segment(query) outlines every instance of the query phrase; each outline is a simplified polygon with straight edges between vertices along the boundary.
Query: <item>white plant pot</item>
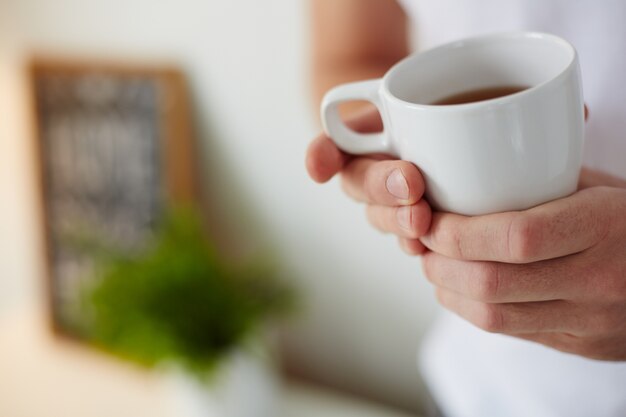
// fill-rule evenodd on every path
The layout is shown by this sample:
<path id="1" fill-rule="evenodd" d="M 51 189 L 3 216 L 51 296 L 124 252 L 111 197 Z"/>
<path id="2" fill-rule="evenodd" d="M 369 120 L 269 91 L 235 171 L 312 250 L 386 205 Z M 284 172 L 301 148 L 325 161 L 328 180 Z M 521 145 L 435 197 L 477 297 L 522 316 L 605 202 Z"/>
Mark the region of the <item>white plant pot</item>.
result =
<path id="1" fill-rule="evenodd" d="M 171 398 L 172 414 L 181 417 L 273 417 L 277 415 L 279 389 L 279 379 L 268 357 L 257 352 L 238 351 L 230 356 L 221 364 L 208 384 L 204 384 L 182 370 L 169 368 L 164 371 L 166 382 Z"/>

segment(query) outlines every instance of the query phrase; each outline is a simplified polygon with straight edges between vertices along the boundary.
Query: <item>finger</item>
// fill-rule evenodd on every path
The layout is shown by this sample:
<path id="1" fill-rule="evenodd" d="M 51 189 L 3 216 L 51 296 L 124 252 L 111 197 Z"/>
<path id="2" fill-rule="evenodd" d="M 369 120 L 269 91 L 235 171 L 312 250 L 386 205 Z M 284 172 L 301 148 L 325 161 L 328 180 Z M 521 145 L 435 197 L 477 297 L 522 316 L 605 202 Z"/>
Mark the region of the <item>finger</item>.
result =
<path id="1" fill-rule="evenodd" d="M 356 112 L 351 116 L 347 118 L 345 122 L 348 127 L 358 133 L 364 133 L 381 132 L 383 129 L 383 124 L 381 116 L 376 107 L 370 105 Z"/>
<path id="2" fill-rule="evenodd" d="M 307 170 L 311 178 L 316 182 L 323 183 L 329 180 L 343 168 L 350 159 L 350 156 L 339 150 L 335 144 L 325 135 L 321 135 L 315 139 L 309 146 L 306 157 L 306 164 Z"/>
<path id="3" fill-rule="evenodd" d="M 417 239 L 402 238 L 402 237 L 398 239 L 399 244 L 403 251 L 409 255 L 413 256 L 417 256 L 422 255 L 426 253 L 426 249 L 424 245 Z"/>
<path id="4" fill-rule="evenodd" d="M 476 301 L 492 303 L 531 302 L 564 299 L 572 300 L 586 298 L 594 295 L 590 288 L 597 281 L 587 273 L 581 273 L 582 269 L 579 261 L 570 257 L 527 264 L 509 264 L 496 262 L 455 260 L 433 252 L 429 252 L 422 257 L 422 265 L 427 279 L 434 285 L 454 292 L 462 296 Z"/>
<path id="5" fill-rule="evenodd" d="M 576 193 L 569 197 L 553 201 L 524 211 L 500 213 L 473 217 L 438 212 L 434 213 L 429 233 L 421 238 L 422 243 L 432 251 L 457 259 L 498 261 L 512 263 L 526 263 L 558 257 L 579 252 L 595 245 L 608 233 L 609 222 L 604 217 L 601 209 L 610 203 L 602 188 L 589 188 Z"/>
<path id="6" fill-rule="evenodd" d="M 442 306 L 482 329 L 489 332 L 510 334 L 556 332 L 572 332 L 581 330 L 583 320 L 578 312 L 567 302 L 558 300 L 529 303 L 510 303 L 500 304 L 479 302 L 464 297 L 447 289 L 437 288 L 436 294 L 439 301 Z"/>
<path id="7" fill-rule="evenodd" d="M 390 206 L 411 205 L 416 203 L 422 196 L 425 188 L 423 179 L 418 169 L 410 162 L 398 160 L 392 160 L 382 161 L 369 158 L 354 158 L 345 168 L 342 172 L 342 184 L 345 191 L 356 200 L 372 204 Z"/>
<path id="8" fill-rule="evenodd" d="M 321 183 L 328 181 L 344 167 L 347 162 L 351 159 L 349 155 L 341 151 L 330 138 L 323 134 L 312 141 L 308 148 L 305 163 L 310 176 L 315 181 Z M 347 120 L 346 123 L 351 129 L 363 133 L 380 131 L 382 128 L 382 122 L 379 114 L 376 109 L 368 109 Z"/>
<path id="9" fill-rule="evenodd" d="M 431 215 L 431 208 L 425 200 L 421 200 L 417 203 L 409 206 L 391 207 L 375 205 L 369 205 L 367 208 L 367 216 L 369 221 L 374 227 L 383 232 L 391 233 L 404 238 L 416 239 L 426 233 L 430 225 Z"/>

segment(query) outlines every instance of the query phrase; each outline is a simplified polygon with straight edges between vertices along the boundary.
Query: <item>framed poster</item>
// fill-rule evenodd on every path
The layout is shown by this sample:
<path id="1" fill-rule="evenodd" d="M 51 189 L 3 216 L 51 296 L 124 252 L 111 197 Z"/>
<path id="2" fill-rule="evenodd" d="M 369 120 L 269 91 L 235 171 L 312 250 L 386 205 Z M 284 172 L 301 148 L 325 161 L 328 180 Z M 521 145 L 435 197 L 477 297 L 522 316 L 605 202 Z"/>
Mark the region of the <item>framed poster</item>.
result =
<path id="1" fill-rule="evenodd" d="M 81 322 L 77 308 L 80 287 L 84 285 L 94 267 L 92 258 L 76 247 L 76 236 L 95 236 L 99 241 L 123 251 L 134 251 L 146 243 L 168 204 L 173 203 L 189 204 L 199 199 L 189 103 L 183 75 L 178 69 L 46 59 L 34 59 L 30 67 L 30 77 L 33 95 L 37 164 L 40 179 L 42 224 L 45 238 L 47 265 L 47 288 L 53 326 L 56 331 L 69 335 L 77 335 Z"/>

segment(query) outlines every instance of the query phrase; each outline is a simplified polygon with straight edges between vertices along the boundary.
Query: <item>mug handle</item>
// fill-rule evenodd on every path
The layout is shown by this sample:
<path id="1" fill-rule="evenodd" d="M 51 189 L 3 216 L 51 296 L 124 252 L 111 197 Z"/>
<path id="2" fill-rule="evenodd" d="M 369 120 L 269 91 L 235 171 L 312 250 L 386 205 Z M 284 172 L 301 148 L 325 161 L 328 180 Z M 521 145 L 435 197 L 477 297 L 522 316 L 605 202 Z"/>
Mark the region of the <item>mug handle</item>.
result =
<path id="1" fill-rule="evenodd" d="M 323 98 L 321 106 L 321 115 L 324 131 L 340 149 L 351 154 L 362 154 L 379 153 L 394 154 L 388 136 L 385 131 L 377 133 L 356 133 L 345 125 L 341 119 L 338 110 L 339 104 L 347 101 L 360 100 L 368 101 L 375 105 L 384 121 L 382 101 L 380 95 L 382 79 L 373 79 L 364 81 L 342 84 L 328 91 Z"/>

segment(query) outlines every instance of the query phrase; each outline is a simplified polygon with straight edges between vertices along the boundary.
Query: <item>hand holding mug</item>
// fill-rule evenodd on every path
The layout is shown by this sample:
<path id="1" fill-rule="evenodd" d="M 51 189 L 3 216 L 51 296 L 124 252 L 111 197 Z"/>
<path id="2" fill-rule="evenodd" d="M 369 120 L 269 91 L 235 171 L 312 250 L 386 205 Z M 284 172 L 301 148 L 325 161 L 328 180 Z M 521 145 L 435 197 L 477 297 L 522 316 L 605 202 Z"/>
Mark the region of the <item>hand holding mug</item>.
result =
<path id="1" fill-rule="evenodd" d="M 512 33 L 491 35 L 452 43 L 407 58 L 396 65 L 381 79 L 342 85 L 328 92 L 322 104 L 322 117 L 327 133 L 311 144 L 307 164 L 312 177 L 318 181 L 325 181 L 341 170 L 344 188 L 354 198 L 368 203 L 368 217 L 377 228 L 397 233 L 404 250 L 419 254 L 424 249 L 416 238 L 423 234 L 430 219 L 430 211 L 423 195 L 436 209 L 471 215 L 527 208 L 574 192 L 581 164 L 583 132 L 583 106 L 578 60 L 574 48 L 564 40 L 551 35 L 532 33 Z M 365 99 L 376 105 L 382 120 L 372 111 L 351 121 L 351 129 L 339 119 L 338 106 L 342 101 Z M 399 157 L 418 166 L 420 170 L 403 161 L 379 163 L 380 157 L 355 158 L 349 155 L 375 153 Z M 511 91 L 511 86 L 528 86 L 523 92 Z M 331 140 L 346 152 L 340 152 Z"/>
<path id="2" fill-rule="evenodd" d="M 321 135 L 311 144 L 307 157 L 307 166 L 312 177 L 321 183 L 341 171 L 345 192 L 368 204 L 368 217 L 376 228 L 399 235 L 403 249 L 412 254 L 422 254 L 425 273 L 437 290 L 437 295 L 442 305 L 483 329 L 535 341 L 560 350 L 596 359 L 626 360 L 626 350 L 626 231 L 626 182 L 598 172 L 583 169 L 579 184 L 580 191 L 574 192 L 580 161 L 582 102 L 574 75 L 570 80 L 570 92 L 561 97 L 576 97 L 566 116 L 546 130 L 538 142 L 535 137 L 522 135 L 525 122 L 536 131 L 542 117 L 532 122 L 521 117 L 506 118 L 488 110 L 492 120 L 508 120 L 505 124 L 490 125 L 491 132 L 510 132 L 501 141 L 510 148 L 499 154 L 489 147 L 481 149 L 492 158 L 503 155 L 512 165 L 506 170 L 520 174 L 526 169 L 530 179 L 502 174 L 489 178 L 481 175 L 501 168 L 462 146 L 448 146 L 448 153 L 466 156 L 460 168 L 442 158 L 437 160 L 436 169 L 423 178 L 414 164 L 379 156 L 354 157 L 339 150 L 327 135 Z M 490 197 L 484 188 L 473 188 L 469 199 L 450 199 L 445 192 L 430 193 L 429 198 L 439 207 L 469 214 L 499 212 L 503 204 L 517 210 L 471 217 L 439 211 L 433 213 L 422 197 L 432 183 L 444 191 L 455 187 L 440 170 L 458 173 L 465 185 L 476 186 L 477 176 L 491 186 L 501 180 L 514 187 L 531 185 L 537 178 L 533 174 L 552 175 L 553 197 L 544 194 L 549 187 L 539 186 L 539 193 L 523 194 L 506 193 Z M 389 137 L 379 134 L 360 139 L 352 132 L 336 142 L 351 152 L 383 152 L 396 156 L 402 153 L 402 139 L 392 136 L 396 117 L 375 94 L 361 97 L 377 100 Z M 384 125 L 373 111 L 348 122 L 352 130 L 362 133 L 379 131 Z M 335 99 L 347 91 L 353 94 L 354 86 L 347 90 L 336 90 L 326 103 L 325 111 L 334 112 Z M 430 158 L 438 153 L 429 146 L 419 157 Z M 529 143 L 544 147 L 544 155 L 534 154 Z M 446 130 L 444 124 L 427 131 L 441 134 Z M 471 201 L 486 196 L 489 202 L 481 206 Z M 404 139 L 421 140 L 407 129 Z M 423 132 L 424 123 L 415 123 L 415 132 Z M 351 140 L 369 139 L 352 148 Z M 535 199 L 543 193 L 544 203 L 539 205 Z M 484 167 L 467 165 L 480 160 Z M 535 160 L 525 166 L 529 153 Z M 466 121 L 470 127 L 475 114 Z M 561 138 L 550 143 L 555 134 Z M 340 127 L 336 134 L 347 132 Z"/>

